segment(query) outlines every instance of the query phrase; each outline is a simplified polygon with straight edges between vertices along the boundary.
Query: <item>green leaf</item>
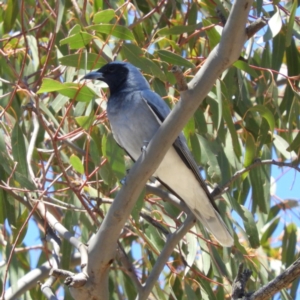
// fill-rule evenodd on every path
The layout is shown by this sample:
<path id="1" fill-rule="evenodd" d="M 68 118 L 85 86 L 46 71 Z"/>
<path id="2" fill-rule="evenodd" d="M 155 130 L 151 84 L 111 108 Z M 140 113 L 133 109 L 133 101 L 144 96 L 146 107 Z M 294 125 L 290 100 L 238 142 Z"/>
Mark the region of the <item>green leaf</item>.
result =
<path id="1" fill-rule="evenodd" d="M 211 286 L 207 280 L 206 278 L 199 277 L 199 282 L 201 286 L 202 298 L 203 299 L 216 300 L 216 298 Z"/>
<path id="2" fill-rule="evenodd" d="M 185 33 L 191 33 L 200 28 L 201 26 L 201 24 L 196 24 L 194 25 L 190 25 L 188 26 L 182 25 L 171 27 L 166 27 L 161 29 L 157 31 L 157 34 L 162 36 L 173 35 L 179 35 Z"/>
<path id="3" fill-rule="evenodd" d="M 298 132 L 296 136 L 293 140 L 292 142 L 286 150 L 290 152 L 293 151 L 298 151 L 300 147 L 300 132 Z"/>
<path id="4" fill-rule="evenodd" d="M 287 267 L 291 265 L 294 261 L 295 257 L 295 252 L 297 240 L 297 227 L 294 223 L 290 223 L 292 224 L 287 225 L 284 231 L 284 235 L 282 243 L 282 261 L 286 266 Z"/>
<path id="5" fill-rule="evenodd" d="M 160 58 L 160 59 L 173 65 L 179 66 L 183 66 L 189 68 L 195 68 L 195 65 L 189 61 L 180 56 L 179 55 L 166 50 L 158 50 L 155 52 Z"/>
<path id="6" fill-rule="evenodd" d="M 14 225 L 15 227 L 16 221 L 16 213 L 14 205 L 15 203 L 13 198 L 5 191 L 1 187 L 0 192 L 0 208 L 1 206 L 0 213 L 0 224 L 4 224 L 5 220 L 7 219 L 9 224 Z M 6 181 L 6 176 L 4 176 L 4 172 L 1 166 L 0 167 L 0 180 L 2 181 Z"/>
<path id="7" fill-rule="evenodd" d="M 249 64 L 241 60 L 237 60 L 233 65 L 235 67 L 243 71 L 244 71 L 250 75 L 254 78 L 257 78 L 259 76 L 257 72 L 255 71 L 257 70 L 255 70 L 249 66 Z"/>
<path id="8" fill-rule="evenodd" d="M 81 26 L 78 24 L 76 24 L 69 30 L 68 35 L 69 36 L 70 36 L 80 33 L 81 30 Z"/>
<path id="9" fill-rule="evenodd" d="M 190 285 L 190 284 L 185 282 L 185 287 L 184 285 L 185 291 L 184 289 L 185 293 L 185 294 L 187 298 L 187 300 L 201 299 L 196 297 L 198 296 L 196 294 Z"/>
<path id="10" fill-rule="evenodd" d="M 124 151 L 115 141 L 112 135 L 113 134 L 108 134 L 107 137 L 105 147 L 105 156 L 107 156 L 107 158 L 113 171 L 117 177 L 119 179 L 123 179 L 125 175 L 125 168 L 124 155 Z"/>
<path id="11" fill-rule="evenodd" d="M 228 272 L 226 268 L 224 258 L 222 258 L 217 250 L 213 245 L 210 250 L 210 252 L 213 258 L 213 266 L 215 270 L 214 273 L 215 275 L 219 274 L 221 278 L 222 277 L 226 277 L 228 276 Z"/>
<path id="12" fill-rule="evenodd" d="M 103 24 L 99 25 L 92 25 L 85 28 L 88 30 L 94 30 L 99 33 L 102 33 L 106 34 L 111 35 L 120 39 L 125 40 L 134 40 L 134 36 L 130 29 L 124 26 L 113 24 Z"/>
<path id="13" fill-rule="evenodd" d="M 242 153 L 239 141 L 236 130 L 235 126 L 234 126 L 231 114 L 230 105 L 228 100 L 226 99 L 224 99 L 222 104 L 223 112 L 222 110 L 223 117 L 226 123 L 230 133 L 232 141 L 233 148 L 237 158 L 240 158 L 242 154 Z"/>
<path id="14" fill-rule="evenodd" d="M 291 42 L 293 34 L 293 30 L 295 22 L 295 17 L 297 8 L 299 4 L 299 2 L 297 1 L 292 1 L 292 10 L 291 8 L 289 19 L 288 18 L 287 31 L 285 37 L 285 46 L 288 47 L 291 45 Z"/>
<path id="15" fill-rule="evenodd" d="M 282 32 L 280 32 L 273 40 L 273 50 L 271 60 L 271 66 L 275 71 L 279 71 L 282 65 L 283 58 L 285 50 L 285 34 Z M 273 74 L 275 81 L 278 76 L 278 74 L 274 73 L 276 74 Z"/>
<path id="16" fill-rule="evenodd" d="M 249 211 L 243 206 L 241 206 L 242 209 L 244 214 L 243 219 L 243 221 L 246 233 L 248 237 L 251 247 L 255 249 L 259 247 L 260 245 L 258 230 L 257 229 L 252 213 Z"/>
<path id="17" fill-rule="evenodd" d="M 275 147 L 279 152 L 282 155 L 287 159 L 292 159 L 292 160 L 296 158 L 297 156 L 295 152 L 293 151 L 288 151 L 289 145 L 286 140 L 285 140 L 280 136 L 276 134 L 274 134 L 273 137 L 274 137 L 274 141 L 273 142 Z"/>
<path id="18" fill-rule="evenodd" d="M 272 220 L 270 223 L 263 227 L 262 235 L 261 238 L 260 242 L 262 246 L 269 246 L 268 240 L 274 232 L 276 229 L 279 223 L 280 219 L 280 217 L 275 217 L 277 218 L 273 219 Z"/>
<path id="19" fill-rule="evenodd" d="M 70 162 L 73 168 L 79 173 L 83 175 L 84 173 L 84 167 L 79 157 L 73 154 L 70 157 Z"/>
<path id="20" fill-rule="evenodd" d="M 110 164 L 106 163 L 102 165 L 99 170 L 99 173 L 104 182 L 109 186 L 111 186 L 116 181 L 115 179 L 115 175 L 112 171 Z"/>
<path id="21" fill-rule="evenodd" d="M 299 51 L 295 42 L 295 38 L 291 39 L 291 43 L 289 47 L 286 48 L 286 59 L 288 70 L 288 76 L 298 76 L 300 73 L 300 60 Z"/>
<path id="22" fill-rule="evenodd" d="M 96 13 L 93 18 L 93 23 L 97 24 L 100 23 L 107 23 L 109 22 L 115 17 L 115 13 L 113 9 L 108 9 Z"/>
<path id="23" fill-rule="evenodd" d="M 191 232 L 196 232 L 196 228 L 194 225 L 194 227 L 190 229 L 190 231 L 186 234 L 185 239 L 186 237 L 186 247 L 185 260 L 187 264 L 184 271 L 184 275 L 185 275 L 189 272 L 190 268 L 193 264 L 196 258 L 198 245 L 197 240 L 197 236 L 193 233 Z"/>
<path id="24" fill-rule="evenodd" d="M 67 55 L 63 57 L 59 58 L 59 60 L 62 65 L 74 67 L 78 69 L 85 69 L 89 70 L 99 68 L 106 64 L 107 63 L 103 57 L 94 53 L 77 53 L 79 54 L 75 54 Z"/>
<path id="25" fill-rule="evenodd" d="M 23 212 L 21 211 L 20 210 L 19 215 L 14 226 L 15 226 L 14 230 L 13 231 L 13 241 L 16 242 L 16 239 L 19 234 L 20 234 L 19 238 L 18 237 L 17 245 L 21 245 L 24 238 L 27 232 L 28 226 L 28 222 L 26 225 L 23 229 L 24 230 L 20 233 L 21 229 L 25 222 L 28 216 L 28 210 L 23 207 Z M 18 208 L 21 210 L 22 209 L 22 205 Z"/>
<path id="26" fill-rule="evenodd" d="M 96 119 L 96 117 L 94 116 L 78 116 L 80 117 L 76 117 L 75 119 L 78 125 L 82 128 L 86 130 L 87 130 L 91 127 L 93 123 Z"/>
<path id="27" fill-rule="evenodd" d="M 139 196 L 135 204 L 131 214 L 136 224 L 139 224 L 140 213 L 144 204 L 145 190 L 143 190 L 141 194 Z"/>
<path id="28" fill-rule="evenodd" d="M 68 44 L 71 50 L 72 49 L 78 49 L 82 48 L 90 42 L 94 37 L 94 36 L 88 33 L 80 31 L 82 32 L 78 33 L 77 33 L 66 38 L 61 40 L 59 45 L 63 45 Z"/>
<path id="29" fill-rule="evenodd" d="M 282 22 L 280 14 L 280 10 L 275 6 L 276 11 L 269 21 L 268 22 L 268 28 L 266 32 L 263 37 L 264 42 L 266 42 L 270 40 L 276 36 L 280 31 L 282 27 Z"/>
<path id="30" fill-rule="evenodd" d="M 251 170 L 249 174 L 252 188 L 253 206 L 253 211 L 256 211 L 256 206 L 258 206 L 261 212 L 266 214 L 269 210 L 270 203 L 269 198 L 270 200 L 270 186 L 271 170 L 270 165 L 262 165 Z M 262 159 L 271 159 L 271 153 L 268 147 L 264 146 L 262 150 Z"/>
<path id="31" fill-rule="evenodd" d="M 71 256 L 72 250 L 73 252 L 73 248 L 71 244 L 67 239 L 63 239 L 61 245 L 61 252 L 62 258 L 61 263 L 61 267 L 67 270 L 68 269 L 70 268 Z M 63 221 L 63 225 L 67 228 L 74 228 L 74 225 L 77 225 L 78 219 L 78 218 L 77 214 L 70 210 L 68 210 L 64 215 Z M 70 197 L 71 203 L 75 203 L 74 202 L 75 193 L 74 195 Z M 72 233 L 73 229 L 71 232 Z"/>
<path id="32" fill-rule="evenodd" d="M 56 19 L 56 23 L 55 28 L 56 26 L 55 32 L 58 33 L 61 29 L 61 25 L 64 14 L 65 8 L 65 1 L 63 0 L 59 0 L 58 3 L 58 11 Z"/>
<path id="33" fill-rule="evenodd" d="M 158 78 L 163 81 L 165 81 L 166 77 L 166 76 L 159 67 L 158 65 L 151 60 L 145 57 L 143 51 L 137 46 L 133 44 L 124 44 L 121 51 L 121 52 L 124 58 L 125 56 L 127 60 L 146 73 Z"/>
<path id="34" fill-rule="evenodd" d="M 27 35 L 26 37 L 28 44 L 28 45 L 30 49 L 30 53 L 32 57 L 32 63 L 35 70 L 38 68 L 39 68 L 40 63 L 39 60 L 39 53 L 37 41 L 35 37 L 31 35 Z"/>
<path id="35" fill-rule="evenodd" d="M 218 108 L 219 109 L 213 111 L 217 111 L 218 119 L 217 127 L 217 131 L 219 131 L 221 123 L 222 123 L 222 113 L 221 113 L 223 109 L 223 103 L 222 98 L 223 100 L 222 88 L 223 87 L 223 90 L 227 88 L 223 85 L 222 87 L 222 85 L 220 80 L 217 80 L 216 85 L 216 89 Z M 225 97 L 226 98 L 228 99 L 229 98 Z"/>
<path id="36" fill-rule="evenodd" d="M 4 169 L 7 174 L 11 174 L 13 165 L 13 162 L 10 156 L 8 155 L 6 146 L 4 138 L 5 138 L 5 136 L 4 134 L 0 134 L 0 164 L 3 168 L 2 172 Z M 4 179 L 5 178 L 1 178 L 1 174 L 0 177 L 3 181 Z M 0 130 L 1 132 L 2 130 L 2 129 Z"/>
<path id="37" fill-rule="evenodd" d="M 217 28 L 213 27 L 205 31 L 208 37 L 210 46 L 210 50 L 212 50 L 220 41 L 220 37 L 221 39 L 220 33 L 215 29 Z M 207 19 L 203 19 L 203 26 L 206 27 L 207 27 L 213 24 Z"/>
<path id="38" fill-rule="evenodd" d="M 101 162 L 101 144 L 96 142 L 95 140 L 100 140 L 100 137 L 97 137 L 94 135 L 93 134 L 91 140 L 90 138 L 90 143 L 89 147 L 90 153 L 92 160 L 96 166 L 99 166 Z M 98 147 L 99 144 L 99 149 Z"/>
<path id="39" fill-rule="evenodd" d="M 7 0 L 6 3 L 6 10 L 2 12 L 3 16 L 3 27 L 4 33 L 8 33 L 12 30 L 17 18 L 19 11 L 19 4 L 18 6 L 19 1 L 15 0 Z M 2 8 L 3 9 L 4 5 Z"/>
<path id="40" fill-rule="evenodd" d="M 26 178 L 28 178 L 28 174 L 27 157 L 26 159 L 27 154 L 27 150 L 25 144 L 25 139 L 23 135 L 23 133 L 17 122 L 16 123 L 12 132 L 12 152 L 14 160 L 17 164 L 16 170 Z"/>
<path id="41" fill-rule="evenodd" d="M 245 151 L 244 166 L 246 167 L 252 164 L 256 156 L 256 147 L 254 138 L 252 134 L 246 131 L 245 133 L 246 133 Z"/>
<path id="42" fill-rule="evenodd" d="M 17 169 L 14 173 L 14 180 L 16 181 L 15 183 L 17 187 L 27 188 L 29 190 L 35 190 L 36 188 L 36 187 L 32 181 L 26 176 L 22 173 L 20 173 Z"/>
<path id="43" fill-rule="evenodd" d="M 214 182 L 218 182 L 221 181 L 221 171 L 216 157 L 214 153 L 210 143 L 203 137 L 197 134 L 197 137 L 200 145 L 201 151 L 201 161 L 202 165 L 207 165 L 209 166 L 207 172 L 210 177 Z"/>
<path id="44" fill-rule="evenodd" d="M 165 241 L 162 238 L 158 232 L 156 228 L 155 228 L 151 225 L 150 225 L 145 228 L 144 232 L 146 236 L 147 240 L 146 241 L 147 244 L 151 245 L 150 247 L 154 249 L 156 253 L 161 253 L 161 252 L 165 245 Z"/>
<path id="45" fill-rule="evenodd" d="M 272 131 L 272 134 L 275 128 L 275 119 L 273 113 L 265 106 L 261 105 L 257 105 L 255 106 L 250 108 L 248 111 L 252 111 L 257 112 L 264 118 L 265 118 L 269 125 L 270 129 L 271 133 Z"/>
<path id="46" fill-rule="evenodd" d="M 74 83 L 61 83 L 52 79 L 48 78 L 44 78 L 42 82 L 42 86 L 40 88 L 37 92 L 38 94 L 50 92 L 58 92 L 63 95 L 73 99 L 75 98 L 76 101 L 88 102 L 94 98 L 95 97 L 97 97 L 97 94 L 91 89 L 84 85 L 79 86 L 81 85 Z"/>

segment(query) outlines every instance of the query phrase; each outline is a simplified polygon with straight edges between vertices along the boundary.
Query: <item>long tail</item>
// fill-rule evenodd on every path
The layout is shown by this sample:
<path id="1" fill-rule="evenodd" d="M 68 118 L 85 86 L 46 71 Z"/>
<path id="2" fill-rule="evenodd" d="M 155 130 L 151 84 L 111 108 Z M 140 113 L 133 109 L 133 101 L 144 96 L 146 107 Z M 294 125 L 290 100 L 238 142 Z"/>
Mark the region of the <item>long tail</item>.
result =
<path id="1" fill-rule="evenodd" d="M 191 208 L 192 211 L 197 218 L 215 237 L 220 244 L 226 247 L 228 247 L 232 246 L 234 241 L 232 236 L 229 232 L 224 222 L 217 211 L 215 211 L 215 215 L 211 217 L 207 217 L 202 214 L 199 210 L 195 208 Z"/>

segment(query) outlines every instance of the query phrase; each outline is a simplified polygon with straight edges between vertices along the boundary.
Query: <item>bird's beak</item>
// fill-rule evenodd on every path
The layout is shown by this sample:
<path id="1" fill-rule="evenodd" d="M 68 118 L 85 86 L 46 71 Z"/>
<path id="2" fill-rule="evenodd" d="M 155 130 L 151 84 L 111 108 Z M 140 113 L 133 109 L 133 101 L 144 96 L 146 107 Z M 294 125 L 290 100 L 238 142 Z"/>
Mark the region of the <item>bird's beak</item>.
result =
<path id="1" fill-rule="evenodd" d="M 81 80 L 88 79 L 96 79 L 100 80 L 104 79 L 103 73 L 95 71 L 91 72 L 85 75 Z"/>

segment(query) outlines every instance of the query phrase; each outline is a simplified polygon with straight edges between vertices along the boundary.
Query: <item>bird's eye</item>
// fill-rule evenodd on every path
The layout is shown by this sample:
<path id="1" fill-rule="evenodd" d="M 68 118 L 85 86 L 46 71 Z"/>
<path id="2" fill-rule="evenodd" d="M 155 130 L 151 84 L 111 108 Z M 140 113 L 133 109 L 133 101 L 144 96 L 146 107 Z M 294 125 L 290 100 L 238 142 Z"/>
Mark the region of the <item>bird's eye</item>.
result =
<path id="1" fill-rule="evenodd" d="M 108 66 L 108 72 L 112 73 L 113 71 L 114 73 L 115 67 L 113 65 L 109 65 L 111 66 Z"/>

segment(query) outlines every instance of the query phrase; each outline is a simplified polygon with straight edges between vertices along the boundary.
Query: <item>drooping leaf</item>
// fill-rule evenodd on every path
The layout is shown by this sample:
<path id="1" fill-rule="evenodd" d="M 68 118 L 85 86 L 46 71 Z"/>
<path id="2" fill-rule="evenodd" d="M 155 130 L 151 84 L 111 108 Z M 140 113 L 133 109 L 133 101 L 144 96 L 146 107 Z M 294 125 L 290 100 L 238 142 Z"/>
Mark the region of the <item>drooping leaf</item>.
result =
<path id="1" fill-rule="evenodd" d="M 290 152 L 292 151 L 296 151 L 299 150 L 300 146 L 300 132 L 298 132 L 296 136 L 292 142 L 286 150 Z"/>
<path id="2" fill-rule="evenodd" d="M 276 11 L 274 14 L 268 22 L 268 29 L 264 35 L 263 38 L 264 42 L 266 42 L 271 39 L 275 37 L 280 31 L 282 27 L 282 22 L 280 14 L 280 11 L 275 5 Z"/>
<path id="3" fill-rule="evenodd" d="M 292 159 L 292 160 L 296 158 L 297 156 L 295 152 L 294 151 L 290 151 L 286 150 L 289 149 L 289 145 L 286 140 L 281 137 L 280 135 L 275 134 L 274 137 L 274 145 L 281 155 L 282 155 L 287 159 Z"/>
<path id="4" fill-rule="evenodd" d="M 156 52 L 157 54 L 162 60 L 167 62 L 175 66 L 183 66 L 189 68 L 194 68 L 195 66 L 195 65 L 183 57 L 171 52 L 166 50 L 157 50 Z"/>
<path id="5" fill-rule="evenodd" d="M 206 33 L 208 37 L 211 50 L 220 42 L 220 37 L 221 37 L 219 32 L 214 27 L 207 30 L 206 29 Z M 203 19 L 203 26 L 206 27 L 210 26 L 213 24 L 207 19 Z"/>
<path id="6" fill-rule="evenodd" d="M 171 35 L 176 34 L 174 35 L 180 34 L 193 32 L 197 29 L 200 28 L 199 24 L 194 24 L 196 25 L 182 26 L 180 25 L 172 27 L 168 28 L 170 27 L 163 28 L 158 31 L 157 34 L 163 36 Z"/>
<path id="7" fill-rule="evenodd" d="M 82 53 L 78 53 L 80 54 L 73 54 L 64 56 L 60 58 L 59 59 L 59 60 L 62 65 L 75 67 L 79 69 L 84 69 L 88 70 L 95 69 L 102 67 L 106 62 L 103 57 L 94 53 L 86 53 L 88 54 Z"/>
<path id="8" fill-rule="evenodd" d="M 80 85 L 73 83 L 61 83 L 52 79 L 48 78 L 45 78 L 42 83 L 42 85 L 38 91 L 39 94 L 49 92 L 58 92 L 62 94 L 63 95 L 76 100 L 84 102 L 88 102 L 93 99 L 91 98 L 97 97 L 97 95 L 93 90 L 88 87 L 84 85 Z"/>
<path id="9" fill-rule="evenodd" d="M 209 142 L 203 137 L 199 135 L 197 135 L 198 140 L 201 148 L 201 161 L 202 165 L 208 165 L 208 174 L 215 182 L 219 182 L 221 179 L 221 171 L 218 162 Z"/>
<path id="10" fill-rule="evenodd" d="M 295 1 L 292 1 L 292 9 L 291 9 L 289 18 L 287 27 L 287 31 L 285 37 L 285 46 L 288 47 L 292 44 L 291 43 L 293 31 L 294 26 L 295 22 L 295 18 L 297 7 L 299 6 L 299 2 Z"/>
<path id="11" fill-rule="evenodd" d="M 3 13 L 4 18 L 3 19 L 3 28 L 5 33 L 9 33 L 12 29 L 16 21 L 19 11 L 19 2 L 15 0 L 8 0 L 6 3 L 6 9 Z"/>
<path id="12" fill-rule="evenodd" d="M 80 117 L 76 117 L 75 119 L 79 126 L 86 130 L 88 130 L 91 126 L 95 120 L 96 119 L 95 116 L 78 116 Z"/>
<path id="13" fill-rule="evenodd" d="M 106 141 L 105 150 L 105 154 L 108 159 L 108 160 L 113 171 L 117 177 L 119 179 L 123 179 L 125 175 L 124 150 L 123 152 L 123 150 L 115 141 L 112 135 L 113 134 L 108 134 Z"/>
<path id="14" fill-rule="evenodd" d="M 94 38 L 93 35 L 90 34 L 86 32 L 80 31 L 82 32 L 77 33 L 66 38 L 61 40 L 59 44 L 64 45 L 68 44 L 71 50 L 72 49 L 78 49 L 82 48 L 86 45 Z"/>
<path id="15" fill-rule="evenodd" d="M 27 159 L 26 157 L 27 151 L 25 143 L 25 139 L 23 135 L 23 133 L 18 123 L 16 123 L 12 132 L 12 151 L 14 160 L 17 164 L 16 170 L 26 178 L 28 178 L 28 172 Z"/>
<path id="16" fill-rule="evenodd" d="M 139 215 L 144 204 L 145 191 L 143 191 L 138 198 L 132 211 L 132 216 L 136 224 L 139 224 L 139 221 L 140 215 Z"/>
<path id="17" fill-rule="evenodd" d="M 121 51 L 123 55 L 127 58 L 127 60 L 143 71 L 147 74 L 150 74 L 158 78 L 163 81 L 166 79 L 165 75 L 159 67 L 151 60 L 145 57 L 144 58 L 143 52 L 139 47 L 133 44 L 124 44 Z"/>
<path id="18" fill-rule="evenodd" d="M 249 111 L 251 111 L 258 112 L 261 116 L 265 118 L 268 123 L 270 127 L 271 132 L 273 132 L 275 127 L 275 121 L 274 116 L 270 110 L 265 106 L 261 105 L 257 105 L 255 106 L 250 108 Z"/>
<path id="19" fill-rule="evenodd" d="M 260 245 L 259 237 L 258 232 L 253 216 L 251 212 L 247 210 L 244 206 L 241 206 L 242 209 L 244 214 L 244 218 L 243 220 L 246 233 L 248 237 L 248 239 L 252 248 L 258 248 Z"/>
<path id="20" fill-rule="evenodd" d="M 70 162 L 75 171 L 76 171 L 81 174 L 84 174 L 84 167 L 79 157 L 73 154 L 70 157 Z"/>
<path id="21" fill-rule="evenodd" d="M 99 33 L 101 33 L 108 34 L 120 39 L 125 40 L 134 40 L 134 35 L 133 35 L 131 30 L 126 27 L 121 25 L 111 24 L 101 24 L 99 25 L 92 25 L 85 28 L 88 30 L 94 30 Z"/>
<path id="22" fill-rule="evenodd" d="M 115 16 L 115 13 L 113 9 L 109 9 L 101 11 L 100 11 L 95 14 L 93 18 L 93 22 L 96 24 L 103 23 L 107 23 L 111 21 Z"/>
<path id="23" fill-rule="evenodd" d="M 193 264 L 196 258 L 197 251 L 198 245 L 197 240 L 197 236 L 191 232 L 196 232 L 196 228 L 194 227 L 189 230 L 191 231 L 186 234 L 186 246 L 187 252 L 185 258 L 187 265 L 184 271 L 184 275 L 185 275 L 189 272 L 190 268 Z"/>

